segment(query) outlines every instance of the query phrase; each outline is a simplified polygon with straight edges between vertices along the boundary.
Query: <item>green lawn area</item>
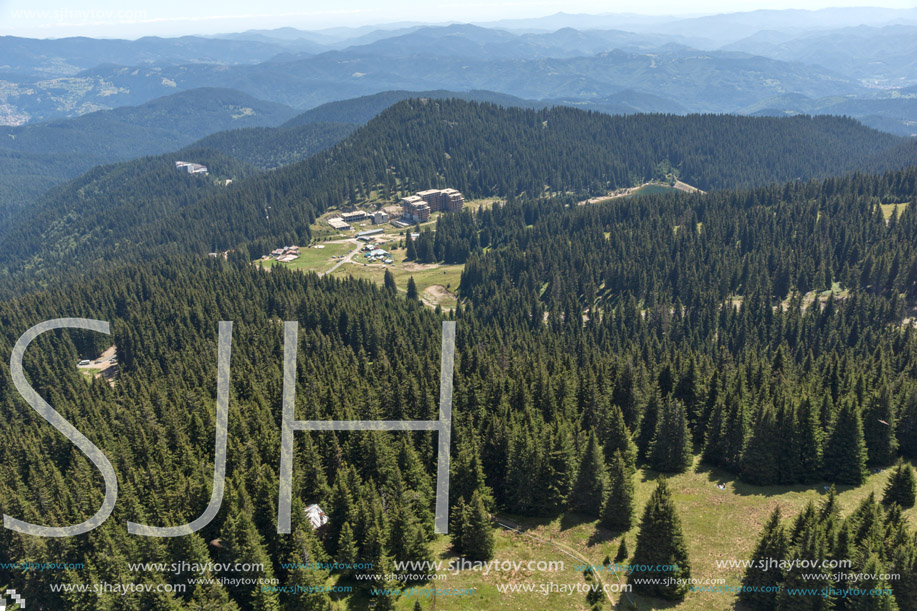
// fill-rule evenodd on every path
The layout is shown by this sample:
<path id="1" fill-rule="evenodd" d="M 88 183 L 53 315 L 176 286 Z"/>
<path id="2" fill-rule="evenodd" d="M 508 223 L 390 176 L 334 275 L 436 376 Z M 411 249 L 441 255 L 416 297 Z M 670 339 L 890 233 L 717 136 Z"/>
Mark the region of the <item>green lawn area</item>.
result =
<path id="1" fill-rule="evenodd" d="M 810 499 L 818 504 L 825 498 L 822 485 L 757 487 L 737 482 L 733 476 L 723 471 L 699 465 L 697 461 L 690 472 L 669 478 L 689 550 L 693 579 L 723 578 L 729 586 L 741 585 L 741 569 L 717 569 L 716 561 L 748 560 L 767 517 L 779 505 L 785 520 L 799 513 Z M 495 526 L 496 543 L 495 560 L 565 560 L 564 572 L 519 571 L 482 573 L 467 571 L 418 586 L 430 588 L 476 588 L 475 596 L 438 596 L 436 610 L 476 611 L 482 609 L 525 611 L 547 611 L 557 609 L 587 609 L 584 594 L 499 593 L 495 585 L 506 583 L 547 583 L 566 584 L 585 583 L 582 575 L 573 568 L 575 561 L 553 546 Z M 526 533 L 573 549 L 593 564 L 600 564 L 606 556 L 614 557 L 620 538 L 597 527 L 596 522 L 574 515 L 537 519 L 503 516 L 523 525 Z M 734 595 L 715 592 L 695 592 L 678 605 L 629 594 L 637 606 L 621 605 L 618 609 L 698 611 L 733 611 L 736 600 Z M 846 516 L 872 491 L 880 498 L 891 468 L 871 476 L 864 486 L 855 489 L 841 487 L 838 498 L 842 515 Z M 641 469 L 635 477 L 637 515 L 639 516 L 655 485 L 657 474 Z M 442 535 L 434 544 L 436 559 L 450 560 L 448 537 Z M 342 602 L 339 609 L 364 609 L 368 598 L 356 593 L 349 604 Z M 396 608 L 407 611 L 413 608 L 414 598 L 400 597 Z M 637 526 L 626 534 L 630 553 L 634 551 L 637 531 Z M 917 510 L 911 509 L 904 513 L 913 525 L 917 525 Z M 605 583 L 615 583 L 614 574 L 602 573 Z M 430 599 L 421 599 L 421 605 L 424 610 L 433 608 Z M 719 482 L 726 485 L 724 491 L 716 487 Z M 620 594 L 613 594 L 616 603 Z"/>
<path id="2" fill-rule="evenodd" d="M 385 265 L 381 263 L 364 264 L 361 256 L 354 256 L 352 264 L 345 264 L 335 270 L 334 275 L 345 277 L 349 276 L 370 280 L 380 285 L 384 283 L 384 274 L 386 270 L 391 271 L 396 281 L 399 291 L 405 291 L 409 278 L 413 277 L 418 290 L 427 301 L 434 305 L 439 304 L 445 309 L 455 308 L 456 302 L 454 294 L 459 284 L 464 265 L 418 265 L 403 262 L 406 255 L 404 248 L 387 248 L 384 244 L 382 247 L 391 252 L 395 263 L 391 265 Z"/>
<path id="3" fill-rule="evenodd" d="M 492 206 L 496 203 L 501 203 L 505 200 L 495 197 L 485 198 L 480 199 L 466 200 L 464 206 L 463 210 L 471 210 L 473 211 L 482 208 L 488 208 Z"/>
<path id="4" fill-rule="evenodd" d="M 346 242 L 340 243 L 324 242 L 318 244 L 325 248 L 304 247 L 300 249 L 300 257 L 292 262 L 282 263 L 272 259 L 255 261 L 256 263 L 265 267 L 281 266 L 296 270 L 323 272 L 332 267 L 337 261 L 332 257 L 343 255 L 357 247 L 352 243 Z"/>
<path id="5" fill-rule="evenodd" d="M 332 273 L 337 276 L 344 277 L 351 276 L 355 278 L 369 280 L 379 285 L 383 284 L 385 270 L 391 271 L 396 281 L 399 291 L 406 292 L 408 280 L 413 277 L 418 290 L 426 303 L 432 306 L 439 305 L 445 309 L 453 309 L 457 302 L 455 294 L 460 282 L 464 265 L 420 265 L 405 261 L 406 249 L 397 247 L 399 241 L 394 240 L 378 245 L 392 253 L 395 263 L 390 265 L 379 263 L 365 263 L 362 253 L 353 254 L 352 263 L 345 263 Z M 299 258 L 292 262 L 284 263 L 269 259 L 253 262 L 264 267 L 283 266 L 291 269 L 303 271 L 328 272 L 338 261 L 332 257 L 344 255 L 356 248 L 363 247 L 350 242 L 322 242 L 323 248 L 301 248 Z"/>
<path id="6" fill-rule="evenodd" d="M 890 219 L 894 211 L 898 216 L 903 213 L 909 203 L 905 202 L 904 203 L 890 204 L 880 204 L 882 211 L 883 216 L 886 221 Z"/>
<path id="7" fill-rule="evenodd" d="M 653 195 L 676 192 L 677 190 L 673 187 L 654 183 L 642 186 L 626 196 L 624 197 L 633 197 L 647 195 Z"/>

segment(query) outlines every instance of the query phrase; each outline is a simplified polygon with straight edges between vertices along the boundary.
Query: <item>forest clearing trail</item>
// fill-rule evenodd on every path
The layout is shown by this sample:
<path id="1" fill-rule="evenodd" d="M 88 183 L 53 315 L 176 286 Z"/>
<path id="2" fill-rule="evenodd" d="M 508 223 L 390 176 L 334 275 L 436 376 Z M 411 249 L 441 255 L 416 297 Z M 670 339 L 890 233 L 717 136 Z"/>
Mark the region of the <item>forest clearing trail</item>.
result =
<path id="1" fill-rule="evenodd" d="M 589 566 L 594 565 L 590 561 L 573 549 L 560 543 L 550 540 L 546 540 L 521 530 L 521 525 L 515 523 L 510 520 L 501 517 L 495 514 L 493 518 L 498 525 L 506 529 L 531 538 L 537 541 L 553 546 L 561 552 L 577 561 Z M 598 571 L 592 571 L 606 598 L 613 606 L 615 603 L 610 594 L 604 587 L 602 577 Z M 623 593 L 633 605 L 633 601 L 626 592 Z"/>

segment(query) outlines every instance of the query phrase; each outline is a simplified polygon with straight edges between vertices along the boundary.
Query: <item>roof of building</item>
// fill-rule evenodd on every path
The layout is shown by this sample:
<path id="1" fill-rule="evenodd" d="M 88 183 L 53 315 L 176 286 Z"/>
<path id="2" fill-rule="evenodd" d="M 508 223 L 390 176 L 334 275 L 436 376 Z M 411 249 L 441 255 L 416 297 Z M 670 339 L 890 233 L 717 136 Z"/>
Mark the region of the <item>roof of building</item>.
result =
<path id="1" fill-rule="evenodd" d="M 313 529 L 317 529 L 327 524 L 329 520 L 328 517 L 318 504 L 311 504 L 305 508 L 304 513 L 312 525 Z"/>
<path id="2" fill-rule="evenodd" d="M 351 229 L 350 225 L 340 218 L 332 218 L 327 220 L 329 225 L 336 229 Z"/>

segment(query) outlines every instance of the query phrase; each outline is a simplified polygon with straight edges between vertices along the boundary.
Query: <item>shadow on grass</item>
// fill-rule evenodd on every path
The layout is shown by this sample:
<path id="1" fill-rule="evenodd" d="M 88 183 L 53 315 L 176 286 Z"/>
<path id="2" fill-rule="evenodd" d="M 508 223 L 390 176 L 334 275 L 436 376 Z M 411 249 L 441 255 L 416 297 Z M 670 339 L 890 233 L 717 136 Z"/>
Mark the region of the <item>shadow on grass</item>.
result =
<path id="1" fill-rule="evenodd" d="M 697 473 L 706 476 L 713 486 L 724 486 L 724 492 L 729 492 L 742 496 L 757 496 L 770 497 L 782 495 L 788 492 L 800 492 L 814 491 L 823 495 L 827 493 L 831 483 L 822 481 L 806 484 L 793 484 L 760 486 L 743 482 L 730 472 L 704 463 L 699 463 L 696 468 Z M 856 489 L 858 486 L 842 485 L 834 485 L 838 493 Z"/>
<path id="2" fill-rule="evenodd" d="M 606 543 L 619 538 L 627 533 L 628 531 L 617 529 L 609 529 L 598 524 L 588 540 L 587 545 L 591 547 L 599 544 Z"/>
<path id="3" fill-rule="evenodd" d="M 581 525 L 593 522 L 598 518 L 574 512 L 568 512 L 562 515 L 560 522 L 560 530 L 562 531 L 574 528 Z"/>
<path id="4" fill-rule="evenodd" d="M 629 597 L 623 593 L 619 595 L 618 601 L 613 608 L 616 611 L 633 611 L 637 610 L 642 611 L 672 609 L 676 608 L 684 601 L 672 601 L 659 598 L 642 596 L 634 592 L 630 592 Z"/>

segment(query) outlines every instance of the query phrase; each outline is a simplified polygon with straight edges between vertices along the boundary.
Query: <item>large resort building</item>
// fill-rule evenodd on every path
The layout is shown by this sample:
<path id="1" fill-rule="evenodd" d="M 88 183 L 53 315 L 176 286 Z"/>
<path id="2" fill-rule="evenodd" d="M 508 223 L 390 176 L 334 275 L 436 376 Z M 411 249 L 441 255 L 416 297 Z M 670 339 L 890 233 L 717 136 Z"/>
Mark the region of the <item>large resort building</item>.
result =
<path id="1" fill-rule="evenodd" d="M 413 195 L 402 198 L 402 219 L 411 222 L 423 222 L 429 219 L 431 212 L 430 206 L 418 195 Z"/>
<path id="2" fill-rule="evenodd" d="M 419 192 L 414 195 L 402 198 L 402 219 L 411 222 L 423 222 L 429 219 L 431 213 L 439 211 L 448 212 L 460 211 L 464 204 L 464 198 L 461 192 L 454 189 L 432 189 Z"/>

